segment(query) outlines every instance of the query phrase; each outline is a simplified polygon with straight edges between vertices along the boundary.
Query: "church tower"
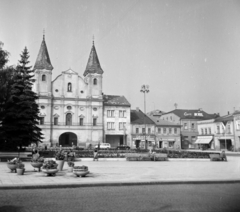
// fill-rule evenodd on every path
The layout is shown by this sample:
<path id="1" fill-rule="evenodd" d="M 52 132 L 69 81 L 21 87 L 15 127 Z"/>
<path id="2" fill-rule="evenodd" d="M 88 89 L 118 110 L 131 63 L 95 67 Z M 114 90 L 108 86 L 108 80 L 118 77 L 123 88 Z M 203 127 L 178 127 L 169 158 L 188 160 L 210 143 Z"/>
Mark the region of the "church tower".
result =
<path id="1" fill-rule="evenodd" d="M 83 74 L 85 78 L 85 81 L 88 85 L 87 96 L 89 97 L 98 98 L 102 98 L 102 77 L 103 71 L 100 64 L 95 47 L 94 42 L 93 40 L 93 43 L 88 61 L 84 74 Z"/>
<path id="2" fill-rule="evenodd" d="M 43 35 L 43 40 L 34 66 L 35 80 L 36 80 L 34 84 L 34 91 L 40 96 L 51 96 L 52 91 L 51 90 L 52 73 L 53 67 L 51 63 L 47 48 L 47 46 L 45 40 L 45 35 Z"/>

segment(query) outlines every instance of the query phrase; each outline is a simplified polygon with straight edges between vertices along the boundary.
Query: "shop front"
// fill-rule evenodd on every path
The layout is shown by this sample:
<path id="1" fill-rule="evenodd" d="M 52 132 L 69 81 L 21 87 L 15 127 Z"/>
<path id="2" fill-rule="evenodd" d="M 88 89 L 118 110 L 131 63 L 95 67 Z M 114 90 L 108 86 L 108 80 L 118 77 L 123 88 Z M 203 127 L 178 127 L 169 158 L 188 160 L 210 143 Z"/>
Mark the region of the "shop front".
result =
<path id="1" fill-rule="evenodd" d="M 195 144 L 197 144 L 200 150 L 201 149 L 214 149 L 214 141 L 213 136 L 198 136 L 196 141 Z"/>
<path id="2" fill-rule="evenodd" d="M 132 137 L 133 143 L 133 147 L 138 148 L 145 149 L 147 145 L 147 149 L 149 147 L 153 147 L 155 144 L 156 146 L 155 137 L 156 136 L 150 135 L 145 136 L 147 137 L 138 135 L 133 135 Z"/>
<path id="3" fill-rule="evenodd" d="M 158 143 L 158 147 L 161 148 L 172 148 L 177 149 L 181 148 L 180 143 L 180 138 L 162 138 L 156 143 Z"/>

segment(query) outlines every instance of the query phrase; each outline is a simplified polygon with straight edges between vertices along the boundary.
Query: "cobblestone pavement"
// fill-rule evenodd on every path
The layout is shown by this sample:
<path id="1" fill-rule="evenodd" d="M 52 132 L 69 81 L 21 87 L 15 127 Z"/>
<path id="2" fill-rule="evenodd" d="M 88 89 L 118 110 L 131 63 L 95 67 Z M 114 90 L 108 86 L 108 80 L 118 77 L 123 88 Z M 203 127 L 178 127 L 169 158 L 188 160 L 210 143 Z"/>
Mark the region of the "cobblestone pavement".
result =
<path id="1" fill-rule="evenodd" d="M 68 166 L 65 162 L 64 170 L 57 173 L 55 177 L 47 177 L 43 172 L 34 172 L 30 162 L 24 162 L 25 164 L 26 171 L 24 175 L 18 175 L 15 173 L 11 173 L 7 166 L 6 162 L 0 162 L 0 189 L 3 188 L 34 186 L 39 187 L 50 186 L 76 185 L 80 186 L 108 184 L 140 183 L 146 183 L 189 182 L 203 182 L 226 181 L 240 181 L 240 157 L 232 157 L 228 156 L 228 162 L 212 162 L 208 159 L 169 159 L 169 161 L 157 161 L 159 162 L 147 161 L 137 162 L 126 161 L 126 159 L 110 160 L 99 159 L 99 161 L 92 161 L 92 159 L 82 159 L 82 161 L 76 161 L 74 165 L 84 165 L 88 166 L 90 173 L 88 176 L 83 178 L 74 176 L 73 173 L 68 172 Z"/>
<path id="2" fill-rule="evenodd" d="M 106 212 L 104 211 L 113 212 L 161 212 L 165 211 L 172 212 L 240 212 L 240 203 L 239 199 L 240 193 L 240 183 L 235 184 L 210 184 L 164 185 L 153 185 L 110 187 L 91 187 L 51 189 L 15 189 L 0 191 L 0 211 L 3 212 L 46 212 L 50 211 L 65 212 L 69 211 L 72 212 Z"/>

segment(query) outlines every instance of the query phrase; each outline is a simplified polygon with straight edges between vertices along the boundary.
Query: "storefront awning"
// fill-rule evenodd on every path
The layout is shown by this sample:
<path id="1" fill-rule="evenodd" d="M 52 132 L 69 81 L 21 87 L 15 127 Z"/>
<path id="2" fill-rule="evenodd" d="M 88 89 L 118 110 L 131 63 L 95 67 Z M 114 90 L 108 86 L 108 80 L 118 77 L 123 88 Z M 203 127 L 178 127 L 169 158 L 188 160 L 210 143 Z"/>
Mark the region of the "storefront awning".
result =
<path id="1" fill-rule="evenodd" d="M 209 144 L 211 142 L 212 138 L 211 136 L 211 138 L 207 137 L 208 138 L 198 138 L 195 143 L 196 144 Z"/>

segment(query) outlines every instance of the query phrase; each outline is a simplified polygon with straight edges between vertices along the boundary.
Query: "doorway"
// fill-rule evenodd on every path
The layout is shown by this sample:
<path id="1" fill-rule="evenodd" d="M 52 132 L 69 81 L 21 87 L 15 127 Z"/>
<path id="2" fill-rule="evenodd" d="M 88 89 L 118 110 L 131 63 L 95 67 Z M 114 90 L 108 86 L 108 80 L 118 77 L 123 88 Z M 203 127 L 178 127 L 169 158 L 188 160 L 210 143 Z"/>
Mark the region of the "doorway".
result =
<path id="1" fill-rule="evenodd" d="M 59 145 L 61 145 L 63 147 L 71 147 L 73 145 L 77 146 L 77 135 L 73 133 L 69 132 L 68 132 L 61 134 L 61 136 L 59 138 Z"/>

